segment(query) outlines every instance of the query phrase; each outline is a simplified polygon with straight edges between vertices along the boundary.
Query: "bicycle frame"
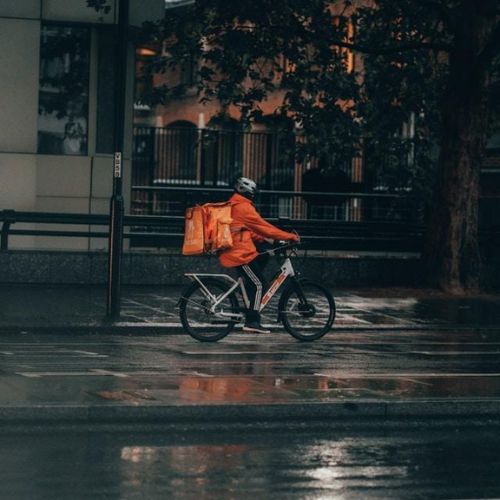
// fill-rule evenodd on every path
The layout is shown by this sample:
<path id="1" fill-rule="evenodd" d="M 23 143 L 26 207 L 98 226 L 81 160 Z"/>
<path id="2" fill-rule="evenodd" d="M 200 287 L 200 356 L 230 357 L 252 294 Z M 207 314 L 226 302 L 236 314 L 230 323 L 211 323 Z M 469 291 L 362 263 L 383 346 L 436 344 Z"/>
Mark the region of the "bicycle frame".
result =
<path id="1" fill-rule="evenodd" d="M 242 278 L 236 280 L 226 274 L 198 273 L 188 273 L 184 275 L 199 284 L 204 294 L 209 298 L 211 303 L 210 312 L 214 313 L 217 306 L 225 300 L 225 299 L 239 288 L 242 291 L 243 299 L 247 308 L 249 305 L 249 300 Z M 290 257 L 286 258 L 280 269 L 280 272 L 273 281 L 262 299 L 259 311 L 262 311 L 287 279 L 296 275 Z M 212 278 L 217 278 L 225 280 L 230 283 L 230 287 L 225 293 L 218 297 L 212 294 L 203 282 L 203 277 Z M 241 314 L 219 312 L 218 315 L 228 317 L 241 318 Z"/>
<path id="2" fill-rule="evenodd" d="M 282 265 L 280 274 L 276 277 L 263 297 L 261 303 L 260 311 L 262 311 L 266 306 L 287 278 L 295 276 L 295 272 L 290 258 L 288 256 Z"/>
<path id="3" fill-rule="evenodd" d="M 241 287 L 243 291 L 244 289 L 241 282 L 235 280 L 228 275 L 224 274 L 200 273 L 186 273 L 185 276 L 192 280 L 198 282 L 203 292 L 210 300 L 212 304 L 210 308 L 210 312 L 215 312 L 215 308 L 222 302 L 238 288 Z M 229 281 L 231 285 L 227 291 L 219 297 L 212 294 L 203 282 L 203 280 L 199 277 L 220 278 Z M 249 300 L 246 296 L 246 291 L 244 291 L 244 299 Z M 225 315 L 234 316 L 233 314 L 223 313 L 221 314 Z"/>

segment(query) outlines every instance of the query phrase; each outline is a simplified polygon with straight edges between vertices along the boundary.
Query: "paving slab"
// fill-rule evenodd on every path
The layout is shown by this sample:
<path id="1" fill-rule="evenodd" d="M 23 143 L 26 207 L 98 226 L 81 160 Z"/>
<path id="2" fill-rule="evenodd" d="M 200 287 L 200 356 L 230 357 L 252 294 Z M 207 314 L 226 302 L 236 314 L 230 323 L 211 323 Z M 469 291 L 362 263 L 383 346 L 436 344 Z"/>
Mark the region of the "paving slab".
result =
<path id="1" fill-rule="evenodd" d="M 176 305 L 184 287 L 122 287 L 121 318 L 111 324 L 106 318 L 106 291 L 104 287 L 51 285 L 1 285 L 0 290 L 0 331 L 31 329 L 51 332 L 55 329 L 69 332 L 83 330 L 124 332 L 137 334 L 141 332 L 178 333 L 182 330 Z M 500 324 L 500 295 L 483 295 L 475 297 L 449 297 L 434 290 L 390 288 L 386 289 L 331 290 L 336 300 L 337 310 L 335 328 L 356 329 L 421 329 L 490 327 L 494 328 Z M 277 316 L 277 299 L 273 298 L 263 315 L 263 321 L 266 326 L 279 330 L 276 320 Z"/>

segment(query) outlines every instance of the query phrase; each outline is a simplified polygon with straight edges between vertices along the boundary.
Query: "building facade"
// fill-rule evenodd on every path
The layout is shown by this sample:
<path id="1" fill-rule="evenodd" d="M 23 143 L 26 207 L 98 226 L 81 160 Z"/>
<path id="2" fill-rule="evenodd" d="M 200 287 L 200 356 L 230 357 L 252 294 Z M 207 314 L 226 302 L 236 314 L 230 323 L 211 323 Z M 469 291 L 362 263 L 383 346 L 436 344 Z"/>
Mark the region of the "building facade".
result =
<path id="1" fill-rule="evenodd" d="M 25 211 L 85 213 L 108 213 L 112 182 L 114 70 L 114 33 L 118 12 L 118 0 L 109 0 L 110 11 L 98 12 L 87 6 L 86 0 L 1 0 L 0 5 L 0 165 L 0 208 Z M 107 245 L 106 239 L 72 238 L 14 237 L 9 240 L 9 248 L 105 249 Z M 134 50 L 131 45 L 129 51 L 127 91 L 124 187 L 126 210 L 130 208 L 130 148 L 132 132 L 134 65 Z M 131 0 L 130 19 L 132 25 L 140 26 L 144 20 L 154 20 L 164 14 L 165 0 Z"/>

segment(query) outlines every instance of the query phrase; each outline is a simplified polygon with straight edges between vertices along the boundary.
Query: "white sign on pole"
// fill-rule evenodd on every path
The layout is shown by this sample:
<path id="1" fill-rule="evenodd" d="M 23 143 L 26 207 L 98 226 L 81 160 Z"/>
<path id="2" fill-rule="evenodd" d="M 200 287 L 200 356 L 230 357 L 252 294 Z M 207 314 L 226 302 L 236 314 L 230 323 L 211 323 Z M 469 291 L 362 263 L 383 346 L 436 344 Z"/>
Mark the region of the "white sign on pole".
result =
<path id="1" fill-rule="evenodd" d="M 121 178 L 122 172 L 122 156 L 121 152 L 115 152 L 114 157 L 114 178 Z"/>

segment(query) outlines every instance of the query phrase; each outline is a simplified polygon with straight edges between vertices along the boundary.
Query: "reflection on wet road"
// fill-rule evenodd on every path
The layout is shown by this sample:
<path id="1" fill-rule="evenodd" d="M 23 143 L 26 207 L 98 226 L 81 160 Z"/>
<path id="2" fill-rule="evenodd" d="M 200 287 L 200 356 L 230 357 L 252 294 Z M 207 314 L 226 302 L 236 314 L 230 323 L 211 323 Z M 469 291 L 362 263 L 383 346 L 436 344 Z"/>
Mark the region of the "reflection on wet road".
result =
<path id="1" fill-rule="evenodd" d="M 0 498 L 8 500 L 159 499 L 177 498 L 202 500 L 251 499 L 420 498 L 498 498 L 500 494 L 500 436 L 498 429 L 402 431 L 392 430 L 382 431 L 332 431 L 320 433 L 262 431 L 258 433 L 217 433 L 198 435 L 93 433 L 73 434 L 44 433 L 40 434 L 0 435 L 0 468 L 2 475 Z"/>
<path id="2" fill-rule="evenodd" d="M 284 334 L 257 337 L 237 334 L 218 344 L 200 344 L 184 335 L 128 337 L 124 336 L 4 335 L 0 337 L 0 405 L 51 404 L 122 405 L 148 406 L 161 405 L 298 403 L 372 400 L 376 401 L 449 399 L 488 400 L 500 398 L 500 337 L 496 330 L 477 331 L 476 330 L 335 332 L 318 342 L 310 344 L 297 343 Z"/>

